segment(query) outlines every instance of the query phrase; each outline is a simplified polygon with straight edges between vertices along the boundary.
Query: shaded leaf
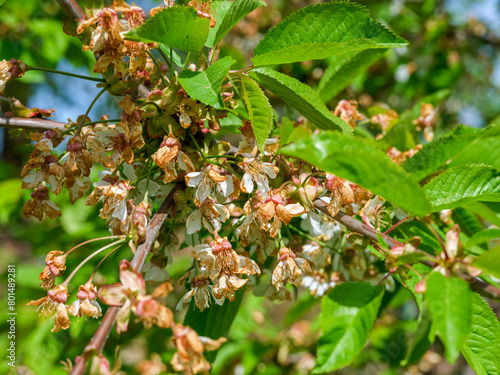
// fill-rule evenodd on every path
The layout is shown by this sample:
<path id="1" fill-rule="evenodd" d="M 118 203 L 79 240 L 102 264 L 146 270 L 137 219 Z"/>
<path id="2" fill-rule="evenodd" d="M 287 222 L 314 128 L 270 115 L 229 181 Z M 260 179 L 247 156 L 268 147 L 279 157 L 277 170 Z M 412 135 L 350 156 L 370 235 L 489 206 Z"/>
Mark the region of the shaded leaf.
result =
<path id="1" fill-rule="evenodd" d="M 465 248 L 469 248 L 473 246 L 486 243 L 490 241 L 495 240 L 500 238 L 500 228 L 491 228 L 493 229 L 489 229 L 482 231 L 478 232 L 471 236 L 464 244 Z"/>
<path id="2" fill-rule="evenodd" d="M 432 204 L 432 212 L 458 207 L 467 203 L 475 201 L 481 201 L 500 202 L 500 171 L 484 165 L 468 165 L 451 168 L 433 179 L 423 188 Z"/>
<path id="3" fill-rule="evenodd" d="M 307 118 L 319 128 L 328 130 L 337 129 L 347 133 L 352 133 L 352 130 L 347 123 L 331 113 L 319 96 L 312 88 L 296 79 L 268 68 L 258 68 L 248 74 L 266 88 L 272 92 Z"/>
<path id="4" fill-rule="evenodd" d="M 460 126 L 450 135 L 445 137 L 441 137 L 423 146 L 423 148 L 412 157 L 408 159 L 402 164 L 403 168 L 413 175 L 417 180 L 421 180 L 435 172 L 449 160 L 461 151 L 482 133 L 476 129 Z"/>
<path id="5" fill-rule="evenodd" d="M 308 138 L 306 138 L 284 147 L 280 152 L 306 161 L 325 171 L 329 172 L 358 184 L 378 195 L 408 211 L 420 216 L 426 214 L 430 207 L 422 189 L 403 169 L 394 163 L 380 150 L 376 147 L 375 143 L 367 139 L 351 136 L 347 136 L 337 132 L 323 132 Z"/>
<path id="6" fill-rule="evenodd" d="M 174 7 L 165 8 L 146 21 L 139 27 L 130 31 L 125 35 L 127 39 L 148 43 L 161 43 L 173 48 L 191 52 L 200 53 L 207 39 L 210 27 L 208 18 L 199 18 L 196 10 L 192 7 L 172 6 Z"/>
<path id="7" fill-rule="evenodd" d="M 325 71 L 318 85 L 317 91 L 324 102 L 327 103 L 354 81 L 355 78 L 367 69 L 385 53 L 388 49 L 371 49 L 360 52 L 356 51 L 349 54 L 345 54 L 337 56 L 335 58 Z"/>
<path id="8" fill-rule="evenodd" d="M 500 278 L 500 247 L 498 247 L 493 249 L 486 251 L 479 256 L 473 263 L 474 266 L 481 269 L 487 273 L 492 275 L 497 278 Z"/>
<path id="9" fill-rule="evenodd" d="M 375 287 L 365 282 L 347 282 L 336 287 L 322 299 L 322 333 L 318 345 L 316 361 L 316 365 L 311 372 L 316 374 L 333 371 L 350 364 L 361 351 L 366 343 L 371 329 L 375 321 L 380 306 L 384 291 L 382 286 Z"/>
<path id="10" fill-rule="evenodd" d="M 484 133 L 468 146 L 453 159 L 450 165 L 453 166 L 470 163 L 483 163 L 491 166 L 497 169 L 500 169 L 500 125 L 491 125 Z"/>
<path id="11" fill-rule="evenodd" d="M 357 4 L 346 2 L 329 2 L 321 4 L 307 6 L 291 14 L 265 35 L 255 49 L 252 61 L 255 67 L 321 59 L 334 55 L 340 55 L 352 52 L 375 48 L 391 48 L 404 46 L 409 43 L 392 33 L 390 30 L 371 18 L 367 9 Z"/>
<path id="12" fill-rule="evenodd" d="M 426 282 L 427 287 L 425 296 L 431 317 L 435 323 L 439 336 L 445 347 L 445 352 L 446 358 L 449 363 L 455 362 L 459 355 L 462 346 L 470 331 L 471 319 L 471 299 L 472 294 L 467 283 L 462 279 L 455 277 L 447 278 L 438 272 L 434 272 L 429 275 Z"/>
<path id="13" fill-rule="evenodd" d="M 217 23 L 213 30 L 214 36 L 210 35 L 207 42 L 207 46 L 212 47 L 218 44 L 231 29 L 242 19 L 248 14 L 259 7 L 268 5 L 264 1 L 254 0 L 236 0 L 232 3 L 226 2 L 216 2 L 212 5 L 217 12 L 221 11 L 222 15 L 218 14 L 222 21 L 217 20 Z M 226 3 L 223 5 L 216 5 L 219 3 Z M 230 5 L 226 11 L 226 4 Z"/>

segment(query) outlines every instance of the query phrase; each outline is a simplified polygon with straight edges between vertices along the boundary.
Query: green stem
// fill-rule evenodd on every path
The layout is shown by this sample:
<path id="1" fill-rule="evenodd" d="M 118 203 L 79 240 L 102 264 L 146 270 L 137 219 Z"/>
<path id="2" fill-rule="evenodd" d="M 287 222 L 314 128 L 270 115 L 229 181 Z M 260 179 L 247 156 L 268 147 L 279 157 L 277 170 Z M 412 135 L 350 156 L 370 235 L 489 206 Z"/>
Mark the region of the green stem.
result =
<path id="1" fill-rule="evenodd" d="M 187 132 L 190 137 L 192 140 L 194 144 L 196 149 L 197 149 L 201 156 L 204 162 L 207 162 L 206 158 L 199 145 L 196 139 L 195 139 L 193 134 L 188 130 Z"/>
<path id="2" fill-rule="evenodd" d="M 76 132 L 76 136 L 79 136 L 85 120 L 90 112 L 94 105 L 103 93 L 107 91 L 107 90 L 110 86 L 108 83 L 97 95 L 91 103 L 81 121 L 81 122 L 78 127 Z"/>
<path id="3" fill-rule="evenodd" d="M 173 56 L 173 50 L 170 46 L 170 59 L 172 66 L 171 72 L 170 73 L 171 77 L 171 81 L 173 80 L 174 76 L 174 72 L 173 65 L 174 67 Z"/>
<path id="4" fill-rule="evenodd" d="M 146 51 L 153 61 L 157 70 L 160 75 L 162 82 L 165 88 L 168 87 L 168 84 L 164 76 L 161 71 L 160 67 L 157 60 L 155 58 L 151 52 L 152 51 L 147 50 Z"/>
<path id="5" fill-rule="evenodd" d="M 168 66 L 170 71 L 173 69 L 173 63 L 172 61 L 168 59 L 168 57 L 165 53 L 160 47 L 158 50 L 160 54 L 165 61 Z"/>
<path id="6" fill-rule="evenodd" d="M 190 58 L 191 56 L 191 52 L 188 52 L 184 65 L 182 68 L 182 70 L 185 70 L 189 65 Z"/>
<path id="7" fill-rule="evenodd" d="M 27 71 L 40 71 L 58 74 L 77 78 L 98 82 L 106 82 L 106 80 L 102 78 L 94 77 L 90 77 L 76 74 L 60 71 L 47 68 L 37 67 L 27 65 Z"/>

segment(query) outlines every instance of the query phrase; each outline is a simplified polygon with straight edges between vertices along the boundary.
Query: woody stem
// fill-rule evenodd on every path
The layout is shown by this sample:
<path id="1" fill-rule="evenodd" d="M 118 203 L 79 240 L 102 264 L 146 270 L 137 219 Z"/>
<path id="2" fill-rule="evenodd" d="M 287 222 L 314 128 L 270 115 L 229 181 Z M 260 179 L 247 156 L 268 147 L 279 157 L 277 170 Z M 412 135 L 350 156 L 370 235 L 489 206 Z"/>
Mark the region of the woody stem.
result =
<path id="1" fill-rule="evenodd" d="M 80 356 L 75 361 L 75 365 L 69 375 L 82 375 L 86 372 L 87 361 L 91 359 L 94 354 L 101 352 L 116 321 L 120 307 L 118 306 L 110 306 L 103 318 L 99 326 Z M 133 269 L 137 272 L 141 272 L 146 258 L 151 249 L 154 242 L 173 205 L 173 197 L 175 192 L 185 186 L 179 182 L 172 190 L 160 207 L 149 224 L 146 229 L 146 236 L 145 240 L 137 249 L 131 262 Z"/>

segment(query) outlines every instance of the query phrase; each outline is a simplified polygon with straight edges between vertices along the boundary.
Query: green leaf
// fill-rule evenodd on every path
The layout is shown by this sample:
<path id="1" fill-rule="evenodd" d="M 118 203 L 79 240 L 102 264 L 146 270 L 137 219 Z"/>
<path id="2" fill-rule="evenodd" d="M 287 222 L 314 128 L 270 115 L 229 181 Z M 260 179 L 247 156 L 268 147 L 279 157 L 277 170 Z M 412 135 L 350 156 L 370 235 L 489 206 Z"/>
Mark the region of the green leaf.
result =
<path id="1" fill-rule="evenodd" d="M 427 307 L 424 305 L 419 315 L 417 329 L 414 335 L 405 358 L 400 365 L 405 366 L 409 364 L 414 364 L 420 361 L 421 359 L 429 349 L 433 343 L 435 338 L 432 322 Z"/>
<path id="2" fill-rule="evenodd" d="M 496 247 L 496 248 L 486 251 L 479 256 L 475 261 L 473 265 L 476 267 L 481 269 L 487 273 L 492 275 L 497 278 L 500 278 L 500 247 Z"/>
<path id="3" fill-rule="evenodd" d="M 426 193 L 432 204 L 432 212 L 436 212 L 444 209 L 455 208 L 470 202 L 477 201 L 500 202 L 500 171 L 484 165 L 468 165 L 466 166 L 459 166 L 451 168 L 433 179 L 424 187 Z"/>
<path id="4" fill-rule="evenodd" d="M 217 24 L 214 28 L 214 34 L 210 36 L 207 42 L 207 47 L 212 47 L 216 46 L 233 27 L 248 14 L 259 7 L 268 5 L 264 1 L 254 0 L 235 0 L 227 10 L 221 17 L 222 21 L 217 20 Z M 218 1 L 212 5 L 217 12 L 219 8 L 224 12 L 226 5 L 217 7 Z"/>
<path id="5" fill-rule="evenodd" d="M 347 123 L 331 113 L 319 96 L 312 88 L 296 79 L 268 68 L 258 68 L 248 74 L 266 88 L 272 92 L 307 118 L 319 128 L 324 129 L 339 129 L 347 133 L 352 133 L 352 130 Z"/>
<path id="6" fill-rule="evenodd" d="M 304 7 L 286 18 L 265 35 L 254 51 L 255 56 L 252 60 L 254 66 L 274 65 L 326 58 L 333 55 L 340 55 L 356 51 L 377 48 L 391 48 L 405 46 L 409 43 L 396 35 L 376 21 L 371 18 L 367 9 L 357 4 L 345 2 L 331 2 Z"/>
<path id="7" fill-rule="evenodd" d="M 435 172 L 449 160 L 459 153 L 468 145 L 478 137 L 481 132 L 476 129 L 459 126 L 451 135 L 439 138 L 423 146 L 423 148 L 412 157 L 406 160 L 402 166 L 419 181 Z"/>
<path id="8" fill-rule="evenodd" d="M 249 114 L 252 127 L 255 136 L 260 150 L 263 152 L 263 147 L 265 142 L 268 137 L 272 127 L 273 113 L 272 109 L 267 98 L 257 83 L 247 76 L 243 74 L 233 74 L 231 79 L 239 95 L 244 102 L 246 108 Z"/>
<path id="9" fill-rule="evenodd" d="M 321 132 L 321 133 L 289 145 L 280 150 L 284 154 L 302 159 L 314 165 L 324 171 L 329 172 L 358 184 L 368 189 L 375 194 L 383 196 L 387 200 L 416 215 L 423 216 L 429 211 L 430 206 L 420 186 L 405 171 L 390 160 L 371 140 L 352 136 L 347 136 L 337 132 Z"/>
<path id="10" fill-rule="evenodd" d="M 290 142 L 288 140 L 290 136 L 294 129 L 293 122 L 287 117 L 283 117 L 280 126 L 280 137 L 281 145 L 284 145 Z"/>
<path id="11" fill-rule="evenodd" d="M 471 330 L 470 334 L 462 348 L 462 353 L 469 364 L 478 375 L 500 375 L 500 324 L 497 317 L 486 302 L 477 293 L 472 293 L 472 317 Z"/>
<path id="12" fill-rule="evenodd" d="M 500 228 L 491 228 L 493 229 L 489 229 L 476 233 L 465 242 L 464 245 L 465 248 L 469 248 L 473 246 L 486 243 L 490 241 L 499 239 L 500 237 Z"/>
<path id="13" fill-rule="evenodd" d="M 182 58 L 176 51 L 172 49 L 168 46 L 161 44 L 159 46 L 162 51 L 170 58 L 170 54 L 172 51 L 172 63 L 181 68 L 183 67 L 184 63 L 183 59 Z"/>
<path id="14" fill-rule="evenodd" d="M 491 166 L 497 169 L 500 169 L 500 125 L 491 125 L 486 131 L 453 159 L 450 165 L 453 166 L 470 163 L 483 163 Z"/>
<path id="15" fill-rule="evenodd" d="M 480 216 L 497 226 L 500 226 L 500 213 L 497 211 L 489 207 L 487 203 L 477 202 L 472 202 L 465 205 L 465 207 L 475 213 L 475 214 Z"/>
<path id="16" fill-rule="evenodd" d="M 354 79 L 367 69 L 387 51 L 387 49 L 370 49 L 361 52 L 357 51 L 347 54 L 336 56 L 332 63 L 328 67 L 325 71 L 319 83 L 317 91 L 324 102 L 327 103 L 354 81 Z"/>
<path id="17" fill-rule="evenodd" d="M 215 38 L 218 31 L 224 18 L 231 7 L 234 3 L 230 1 L 225 0 L 221 1 L 215 1 L 211 3 L 212 15 L 215 19 L 216 23 L 215 27 L 210 27 L 209 34 L 207 40 L 205 44 L 206 46 L 211 48 L 215 46 Z"/>
<path id="18" fill-rule="evenodd" d="M 437 327 L 438 334 L 444 345 L 446 358 L 449 363 L 454 363 L 460 354 L 460 350 L 468 335 L 470 330 L 471 320 L 471 292 L 467 283 L 462 279 L 455 277 L 447 278 L 438 272 L 434 272 L 429 275 L 426 282 L 427 287 L 425 295 L 430 314 Z"/>
<path id="19" fill-rule="evenodd" d="M 189 52 L 200 53 L 207 39 L 210 27 L 208 18 L 199 18 L 196 10 L 192 7 L 172 6 L 174 7 L 165 8 L 146 21 L 139 27 L 125 34 L 126 38 L 131 40 L 148 43 L 160 43 Z"/>
<path id="20" fill-rule="evenodd" d="M 311 372 L 316 374 L 333 371 L 350 364 L 361 351 L 368 339 L 370 331 L 376 319 L 384 291 L 382 286 L 375 287 L 365 282 L 348 282 L 337 286 L 322 299 L 322 333 L 318 345 L 316 361 L 316 365 Z"/>
<path id="21" fill-rule="evenodd" d="M 230 68 L 235 61 L 230 57 L 225 57 L 211 65 L 205 72 L 201 71 L 193 72 L 189 70 L 182 71 L 179 75 L 179 81 L 188 94 L 191 97 L 215 108 L 222 109 L 224 106 L 220 93 L 222 81 L 228 74 Z"/>

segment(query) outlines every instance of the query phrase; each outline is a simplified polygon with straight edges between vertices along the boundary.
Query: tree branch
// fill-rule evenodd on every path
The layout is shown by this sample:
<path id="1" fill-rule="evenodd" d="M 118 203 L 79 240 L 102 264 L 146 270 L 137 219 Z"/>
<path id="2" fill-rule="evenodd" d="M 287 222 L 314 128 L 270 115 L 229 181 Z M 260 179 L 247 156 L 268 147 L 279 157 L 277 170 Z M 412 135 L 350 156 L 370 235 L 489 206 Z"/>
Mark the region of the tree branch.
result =
<path id="1" fill-rule="evenodd" d="M 84 19 L 85 15 L 82 9 L 75 0 L 56 0 L 63 9 L 67 16 L 71 18 L 72 19 L 80 19 L 78 20 Z"/>
<path id="2" fill-rule="evenodd" d="M 377 233 L 375 229 L 340 211 L 337 215 L 333 216 L 328 212 L 327 205 L 324 201 L 317 199 L 314 203 L 316 208 L 334 219 L 346 227 L 353 232 L 360 233 L 366 237 L 378 242 Z M 500 301 L 500 288 L 494 286 L 487 283 L 476 277 L 472 277 L 466 274 L 459 274 L 459 276 L 472 285 L 471 288 L 483 296 Z M 390 248 L 404 244 L 383 233 L 378 232 L 378 234 L 384 238 Z M 433 267 L 432 263 L 427 265 Z"/>
<path id="3" fill-rule="evenodd" d="M 141 272 L 146 258 L 151 249 L 154 242 L 163 224 L 173 205 L 173 197 L 176 191 L 184 186 L 182 183 L 177 183 L 160 207 L 149 224 L 146 229 L 146 236 L 145 240 L 137 249 L 131 262 L 133 269 L 138 272 Z M 75 361 L 75 365 L 69 375 L 81 375 L 85 373 L 87 362 L 94 354 L 101 352 L 114 325 L 120 308 L 119 306 L 110 306 L 93 336 L 79 357 Z"/>
<path id="4" fill-rule="evenodd" d="M 33 130 L 39 130 L 41 131 L 58 129 L 62 131 L 66 129 L 66 124 L 61 122 L 49 120 L 38 118 L 12 118 L 0 117 L 0 127 L 6 127 L 19 128 Z"/>

